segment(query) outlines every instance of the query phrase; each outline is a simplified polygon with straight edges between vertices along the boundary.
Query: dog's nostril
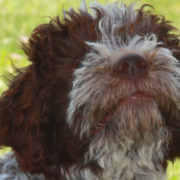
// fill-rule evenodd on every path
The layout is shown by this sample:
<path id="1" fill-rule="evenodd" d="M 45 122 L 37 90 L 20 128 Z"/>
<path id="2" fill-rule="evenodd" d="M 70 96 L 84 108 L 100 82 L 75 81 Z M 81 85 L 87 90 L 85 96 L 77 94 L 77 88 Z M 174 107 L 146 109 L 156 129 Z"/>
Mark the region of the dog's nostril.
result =
<path id="1" fill-rule="evenodd" d="M 129 67 L 130 69 L 130 64 L 127 62 L 122 62 L 117 68 L 117 69 L 119 72 L 124 71 L 128 71 Z"/>
<path id="2" fill-rule="evenodd" d="M 138 55 L 134 54 L 135 55 L 128 55 L 123 57 L 119 60 L 118 61 L 114 66 L 114 71 L 118 73 L 123 77 L 133 78 L 135 77 L 139 77 L 143 75 L 147 72 L 148 68 L 148 64 L 147 63 L 144 59 L 144 58 Z"/>

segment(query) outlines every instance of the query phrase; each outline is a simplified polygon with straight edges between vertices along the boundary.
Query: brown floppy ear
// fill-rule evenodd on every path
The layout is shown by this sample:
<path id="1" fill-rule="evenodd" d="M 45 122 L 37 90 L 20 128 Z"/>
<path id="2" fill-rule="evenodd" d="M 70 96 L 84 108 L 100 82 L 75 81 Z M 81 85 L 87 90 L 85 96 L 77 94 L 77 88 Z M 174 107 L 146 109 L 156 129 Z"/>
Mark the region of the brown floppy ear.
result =
<path id="1" fill-rule="evenodd" d="M 50 153 L 54 151 L 55 143 L 63 146 L 61 140 L 65 137 L 60 137 L 60 127 L 63 126 L 67 134 L 68 131 L 62 123 L 65 123 L 65 110 L 68 103 L 69 82 L 68 81 L 72 75 L 73 64 L 72 61 L 68 64 L 68 58 L 71 58 L 66 54 L 69 53 L 66 48 L 70 42 L 66 27 L 60 24 L 59 19 L 56 19 L 58 26 L 51 23 L 42 25 L 36 28 L 30 37 L 28 45 L 23 44 L 23 49 L 28 56 L 32 64 L 26 68 L 18 71 L 16 76 L 12 78 L 8 90 L 3 93 L 0 99 L 0 145 L 12 147 L 23 171 L 27 171 L 31 173 L 35 173 L 42 172 L 43 164 L 46 160 L 46 156 L 50 156 Z M 53 156 L 57 156 L 55 152 Z"/>
<path id="2" fill-rule="evenodd" d="M 67 142 L 73 142 L 72 138 L 70 138 L 69 128 L 66 124 L 66 112 L 69 100 L 68 95 L 72 85 L 71 81 L 75 64 L 77 64 L 78 60 L 83 58 L 87 52 L 87 46 L 85 42 L 95 38 L 95 32 L 94 23 L 86 24 L 94 21 L 82 11 L 80 16 L 74 11 L 68 13 L 71 20 L 65 18 L 63 24 L 60 21 L 58 17 L 47 24 L 40 25 L 34 30 L 29 40 L 28 44 L 22 44 L 22 48 L 29 58 L 32 64 L 23 70 L 18 72 L 17 76 L 13 77 L 8 90 L 1 95 L 0 102 L 0 145 L 12 147 L 23 171 L 33 173 L 52 172 L 48 174 L 55 174 L 55 172 L 59 172 L 59 167 L 60 163 L 64 167 L 68 167 L 70 163 L 75 160 L 70 155 Z M 58 173 L 56 177 L 60 177 Z M 54 171 L 56 167 L 58 170 Z"/>
<path id="3" fill-rule="evenodd" d="M 64 18 L 62 24 L 58 17 L 51 20 L 49 24 L 44 24 L 37 27 L 33 32 L 29 40 L 28 44 L 22 44 L 22 48 L 27 55 L 32 64 L 23 70 L 18 72 L 18 75 L 14 77 L 10 83 L 9 88 L 2 96 L 0 99 L 0 145 L 12 147 L 23 171 L 31 173 L 44 173 L 56 175 L 56 179 L 60 177 L 59 170 L 60 165 L 66 168 L 76 159 L 73 156 L 75 149 L 67 147 L 69 143 L 71 147 L 73 142 L 77 148 L 81 148 L 73 140 L 70 135 L 69 129 L 66 123 L 66 113 L 69 99 L 68 96 L 71 89 L 72 83 L 71 84 L 74 69 L 78 62 L 80 60 L 87 54 L 88 48 L 85 42 L 88 41 L 96 41 L 97 37 L 97 33 L 95 27 L 98 21 L 98 18 L 95 22 L 93 18 L 86 13 L 80 11 L 79 15 L 73 10 L 66 12 L 69 18 Z"/>

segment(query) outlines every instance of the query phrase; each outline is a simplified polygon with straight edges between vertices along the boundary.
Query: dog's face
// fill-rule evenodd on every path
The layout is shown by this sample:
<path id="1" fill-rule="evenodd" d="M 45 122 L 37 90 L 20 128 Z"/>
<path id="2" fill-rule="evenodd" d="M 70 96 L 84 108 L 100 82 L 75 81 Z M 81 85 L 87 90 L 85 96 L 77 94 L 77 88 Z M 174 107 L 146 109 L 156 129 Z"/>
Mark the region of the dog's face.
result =
<path id="1" fill-rule="evenodd" d="M 157 38 L 155 35 L 151 35 L 144 37 L 137 35 L 131 39 L 130 36 L 126 44 L 120 41 L 121 37 L 117 35 L 106 34 L 107 38 L 102 36 L 102 42 L 94 43 L 88 43 L 91 49 L 83 59 L 81 67 L 74 71 L 73 87 L 70 93 L 70 104 L 68 108 L 67 121 L 69 125 L 80 138 L 97 134 L 102 130 L 108 133 L 122 133 L 122 137 L 134 136 L 142 131 L 146 134 L 157 132 L 157 128 L 162 128 L 165 123 L 166 119 L 162 119 L 163 113 L 168 113 L 171 117 L 177 112 L 173 112 L 179 107 L 179 71 L 177 59 L 173 57 L 172 53 L 168 48 L 156 47 L 163 43 L 157 42 Z M 111 42 L 111 37 L 115 42 Z"/>
<path id="2" fill-rule="evenodd" d="M 166 160 L 171 160 L 180 155 L 180 134 L 178 130 L 180 126 L 179 112 L 180 90 L 180 74 L 179 65 L 180 51 L 178 36 L 170 32 L 176 29 L 162 18 L 145 11 L 143 6 L 139 11 L 133 10 L 133 6 L 127 7 L 120 7 L 116 4 L 105 8 L 99 4 L 95 4 L 94 10 L 96 15 L 91 15 L 86 9 L 78 14 L 74 11 L 66 12 L 63 24 L 57 19 L 47 24 L 37 27 L 31 37 L 28 45 L 22 45 L 32 64 L 16 76 L 11 83 L 9 90 L 4 93 L 0 100 L 0 122 L 1 144 L 12 147 L 24 171 L 34 173 L 42 172 L 49 178 L 57 177 L 62 174 L 73 179 L 97 179 L 101 175 L 103 179 L 141 179 L 164 179 L 167 164 Z"/>

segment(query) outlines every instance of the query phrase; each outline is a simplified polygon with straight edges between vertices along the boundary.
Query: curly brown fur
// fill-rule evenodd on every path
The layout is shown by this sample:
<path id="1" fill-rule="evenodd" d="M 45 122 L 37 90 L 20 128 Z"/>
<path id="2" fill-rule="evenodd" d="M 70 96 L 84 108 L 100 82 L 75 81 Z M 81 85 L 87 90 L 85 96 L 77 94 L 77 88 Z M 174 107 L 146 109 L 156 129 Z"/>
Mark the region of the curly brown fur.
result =
<path id="1" fill-rule="evenodd" d="M 70 177 L 70 179 L 76 179 L 76 174 L 81 174 L 77 178 L 85 179 L 86 175 L 86 169 L 92 173 L 94 177 L 101 177 L 105 180 L 108 175 L 103 175 L 104 170 L 98 161 L 98 157 L 94 158 L 88 157 L 93 154 L 88 151 L 101 151 L 96 143 L 102 142 L 102 138 L 113 137 L 115 131 L 119 131 L 119 127 L 113 129 L 114 125 L 104 122 L 100 122 L 107 110 L 107 103 L 103 110 L 100 105 L 89 113 L 94 113 L 93 117 L 100 118 L 99 122 L 106 126 L 106 133 L 102 135 L 102 130 L 95 124 L 97 119 L 93 119 L 93 124 L 87 134 L 80 135 L 83 122 L 79 122 L 89 104 L 85 104 L 76 109 L 76 114 L 72 115 L 74 119 L 72 124 L 67 122 L 68 114 L 73 109 L 68 110 L 72 99 L 68 96 L 73 88 L 74 74 L 80 62 L 85 59 L 88 53 L 101 54 L 98 49 L 94 49 L 86 42 L 95 43 L 102 43 L 102 32 L 99 27 L 99 23 L 107 14 L 106 10 L 99 6 L 93 8 L 96 13 L 94 17 L 86 10 L 81 10 L 77 13 L 72 9 L 64 13 L 67 15 L 61 21 L 59 17 L 51 19 L 49 23 L 38 26 L 33 32 L 29 40 L 28 44 L 22 44 L 22 48 L 27 55 L 32 64 L 22 70 L 18 70 L 18 75 L 14 76 L 10 82 L 8 90 L 3 93 L 0 99 L 0 144 L 3 146 L 11 146 L 23 172 L 32 174 L 41 173 L 45 175 L 47 179 L 62 179 L 66 177 Z M 168 49 L 172 54 L 172 58 L 179 61 L 180 55 L 179 36 L 175 33 L 176 29 L 163 16 L 155 15 L 150 11 L 143 10 L 149 5 L 145 5 L 136 11 L 136 16 L 134 20 L 122 18 L 122 25 L 114 29 L 114 34 L 115 32 L 124 44 L 128 44 L 129 40 L 138 35 L 142 37 L 148 35 L 155 34 L 158 42 L 155 50 L 162 48 Z M 167 136 L 161 146 L 163 147 L 163 157 L 160 162 L 164 172 L 167 167 L 167 160 L 173 161 L 175 158 L 180 156 L 180 127 L 179 110 L 177 106 L 180 97 L 176 96 L 176 100 L 157 98 L 160 94 L 156 96 L 158 102 L 155 106 L 153 101 L 149 112 L 156 106 L 160 109 L 162 119 L 158 121 L 158 127 L 154 129 L 142 119 L 141 124 L 143 130 L 147 125 L 147 131 L 160 131 L 161 127 L 165 127 L 162 134 Z M 93 88 L 97 91 L 105 86 L 112 94 L 112 103 L 109 99 L 105 90 L 102 94 L 110 104 L 111 108 L 117 95 L 116 92 L 121 82 L 125 88 L 137 88 L 131 85 L 127 86 L 125 81 L 116 79 L 114 87 L 112 83 L 108 86 L 104 85 L 105 81 L 97 80 Z M 99 69 L 91 69 L 96 71 L 94 77 L 89 71 L 81 82 L 85 83 L 89 81 L 89 77 L 98 79 L 98 72 L 101 79 L 105 72 L 113 79 L 117 74 L 109 70 L 112 65 L 104 66 Z M 167 91 L 160 80 L 160 82 L 151 81 L 146 76 L 144 81 L 152 82 L 151 89 L 143 88 L 153 96 L 154 85 L 160 84 L 163 91 Z M 123 108 L 119 110 L 129 116 L 124 115 L 129 121 L 125 122 L 124 127 L 132 125 L 132 133 L 135 126 L 130 116 Z M 156 52 L 149 55 L 149 67 L 155 62 L 150 60 L 156 55 Z M 163 68 L 172 73 L 166 66 L 167 60 L 158 65 Z M 131 5 L 122 17 L 128 16 L 128 13 L 133 12 Z M 92 102 L 92 104 L 100 104 L 103 100 L 97 95 L 98 102 Z M 129 179 L 140 180 L 141 176 L 133 176 Z M 123 134 L 127 138 L 132 138 L 126 130 Z M 112 27 L 106 27 L 104 32 L 108 31 Z M 167 104 L 161 107 L 161 100 Z M 121 178 L 127 176 L 122 171 Z M 122 98 L 128 95 L 122 92 Z M 157 140 L 152 135 L 152 141 Z M 109 77 L 105 78 L 110 83 Z M 121 45 L 116 42 L 120 49 Z M 179 74 L 175 72 L 176 78 Z M 80 88 L 83 84 L 78 84 Z M 94 96 L 91 101 L 95 101 Z M 160 93 L 159 89 L 155 92 Z M 172 85 L 174 83 L 166 82 Z M 98 115 L 102 110 L 102 114 Z"/>

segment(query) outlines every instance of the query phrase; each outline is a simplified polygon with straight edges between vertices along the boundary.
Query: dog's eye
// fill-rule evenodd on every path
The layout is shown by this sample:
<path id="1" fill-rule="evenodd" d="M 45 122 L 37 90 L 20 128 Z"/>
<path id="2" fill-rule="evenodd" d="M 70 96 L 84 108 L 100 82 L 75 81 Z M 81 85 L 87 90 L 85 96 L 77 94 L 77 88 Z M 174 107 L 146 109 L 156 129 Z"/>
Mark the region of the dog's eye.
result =
<path id="1" fill-rule="evenodd" d="M 81 60 L 78 64 L 78 68 L 83 68 L 84 66 Z"/>
<path id="2" fill-rule="evenodd" d="M 83 68 L 85 66 L 82 61 L 82 59 L 76 61 L 74 66 L 74 70 L 78 68 Z"/>

